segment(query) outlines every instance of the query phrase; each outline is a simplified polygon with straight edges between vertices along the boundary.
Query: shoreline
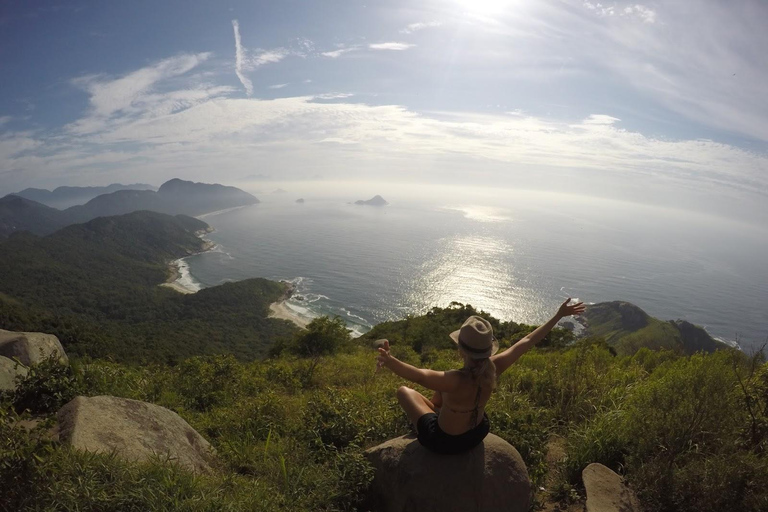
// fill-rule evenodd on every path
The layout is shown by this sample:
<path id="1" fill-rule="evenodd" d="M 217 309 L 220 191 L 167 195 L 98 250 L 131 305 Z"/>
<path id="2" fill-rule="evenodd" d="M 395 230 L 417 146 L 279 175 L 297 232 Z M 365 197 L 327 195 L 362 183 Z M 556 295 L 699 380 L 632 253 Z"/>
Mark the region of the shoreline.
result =
<path id="1" fill-rule="evenodd" d="M 269 305 L 269 311 L 267 317 L 272 318 L 290 321 L 302 329 L 306 329 L 311 320 L 300 315 L 287 304 L 287 300 L 293 295 L 295 288 L 293 284 L 284 280 L 279 281 L 286 286 L 286 288 L 282 296 L 276 301 Z"/>
<path id="2" fill-rule="evenodd" d="M 301 316 L 290 308 L 286 303 L 286 299 L 281 299 L 269 305 L 269 309 L 268 318 L 272 318 L 290 321 L 302 329 L 305 329 L 310 322 L 311 321 Z"/>
<path id="3" fill-rule="evenodd" d="M 170 288 L 179 293 L 186 294 L 192 294 L 197 292 L 200 288 L 194 289 L 179 282 L 189 275 L 188 266 L 183 261 L 185 258 L 213 250 L 217 246 L 214 242 L 204 239 L 204 235 L 213 231 L 213 228 L 202 232 L 198 233 L 198 237 L 202 239 L 204 243 L 202 250 L 168 262 L 168 268 L 170 275 L 165 282 L 158 285 L 159 286 Z"/>

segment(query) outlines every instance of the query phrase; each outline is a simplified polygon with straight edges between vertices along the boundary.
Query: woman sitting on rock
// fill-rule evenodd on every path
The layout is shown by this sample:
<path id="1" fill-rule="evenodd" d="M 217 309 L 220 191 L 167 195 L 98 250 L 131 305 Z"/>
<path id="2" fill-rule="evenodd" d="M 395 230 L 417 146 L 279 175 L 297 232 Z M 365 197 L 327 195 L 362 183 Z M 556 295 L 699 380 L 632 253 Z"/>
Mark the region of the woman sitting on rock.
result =
<path id="1" fill-rule="evenodd" d="M 582 302 L 570 304 L 570 297 L 560 307 L 555 315 L 547 322 L 500 354 L 494 355 L 498 349 L 498 341 L 494 338 L 491 323 L 478 316 L 470 316 L 459 329 L 450 335 L 464 361 L 464 366 L 461 370 L 439 371 L 417 368 L 401 361 L 390 354 L 388 341 L 384 339 L 383 346 L 379 347 L 378 368 L 385 367 L 401 377 L 435 391 L 431 401 L 415 390 L 405 386 L 398 388 L 397 397 L 408 418 L 415 426 L 420 444 L 433 451 L 446 454 L 458 453 L 471 449 L 482 441 L 489 432 L 490 425 L 484 410 L 499 376 L 527 351 L 543 339 L 562 318 L 583 313 L 585 308 Z"/>

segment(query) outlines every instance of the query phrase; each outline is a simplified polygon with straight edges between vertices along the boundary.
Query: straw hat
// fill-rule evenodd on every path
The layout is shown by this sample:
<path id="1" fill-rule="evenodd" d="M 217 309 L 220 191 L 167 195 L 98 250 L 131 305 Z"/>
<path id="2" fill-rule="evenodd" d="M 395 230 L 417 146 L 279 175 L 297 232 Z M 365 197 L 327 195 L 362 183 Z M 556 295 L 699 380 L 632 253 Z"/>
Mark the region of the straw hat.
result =
<path id="1" fill-rule="evenodd" d="M 483 318 L 473 315 L 466 320 L 460 329 L 451 333 L 450 336 L 457 345 L 472 359 L 482 359 L 487 358 L 496 353 L 499 347 L 498 342 L 493 335 L 493 330 L 491 324 Z"/>

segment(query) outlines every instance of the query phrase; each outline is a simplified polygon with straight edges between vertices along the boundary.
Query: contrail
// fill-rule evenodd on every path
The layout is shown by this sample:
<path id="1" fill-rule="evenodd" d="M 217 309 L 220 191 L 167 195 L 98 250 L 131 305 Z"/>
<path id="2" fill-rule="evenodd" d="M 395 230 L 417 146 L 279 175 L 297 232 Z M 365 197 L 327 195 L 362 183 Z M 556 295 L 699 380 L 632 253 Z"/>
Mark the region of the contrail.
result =
<path id="1" fill-rule="evenodd" d="M 235 68 L 236 74 L 242 84 L 246 90 L 247 95 L 251 96 L 253 92 L 253 85 L 250 79 L 249 79 L 243 74 L 243 70 L 246 65 L 245 51 L 241 43 L 241 39 L 238 20 L 236 18 L 232 23 L 234 31 L 235 40 L 236 58 Z"/>

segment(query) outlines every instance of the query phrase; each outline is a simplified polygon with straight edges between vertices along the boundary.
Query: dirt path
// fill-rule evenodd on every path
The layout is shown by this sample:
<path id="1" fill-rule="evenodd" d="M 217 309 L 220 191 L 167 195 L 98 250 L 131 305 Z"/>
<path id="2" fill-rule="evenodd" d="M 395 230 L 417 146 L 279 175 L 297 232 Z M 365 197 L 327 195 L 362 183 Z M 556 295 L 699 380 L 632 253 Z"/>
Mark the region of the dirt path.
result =
<path id="1" fill-rule="evenodd" d="M 557 485 L 560 480 L 559 470 L 561 462 L 566 458 L 566 445 L 564 437 L 553 436 L 548 440 L 547 447 L 547 452 L 545 456 L 545 460 L 547 467 L 547 473 L 544 479 L 544 491 L 538 492 L 539 500 L 544 507 L 539 509 L 544 512 L 584 512 L 585 508 L 584 500 L 582 499 L 575 503 L 562 503 L 551 500 L 549 492 Z"/>

